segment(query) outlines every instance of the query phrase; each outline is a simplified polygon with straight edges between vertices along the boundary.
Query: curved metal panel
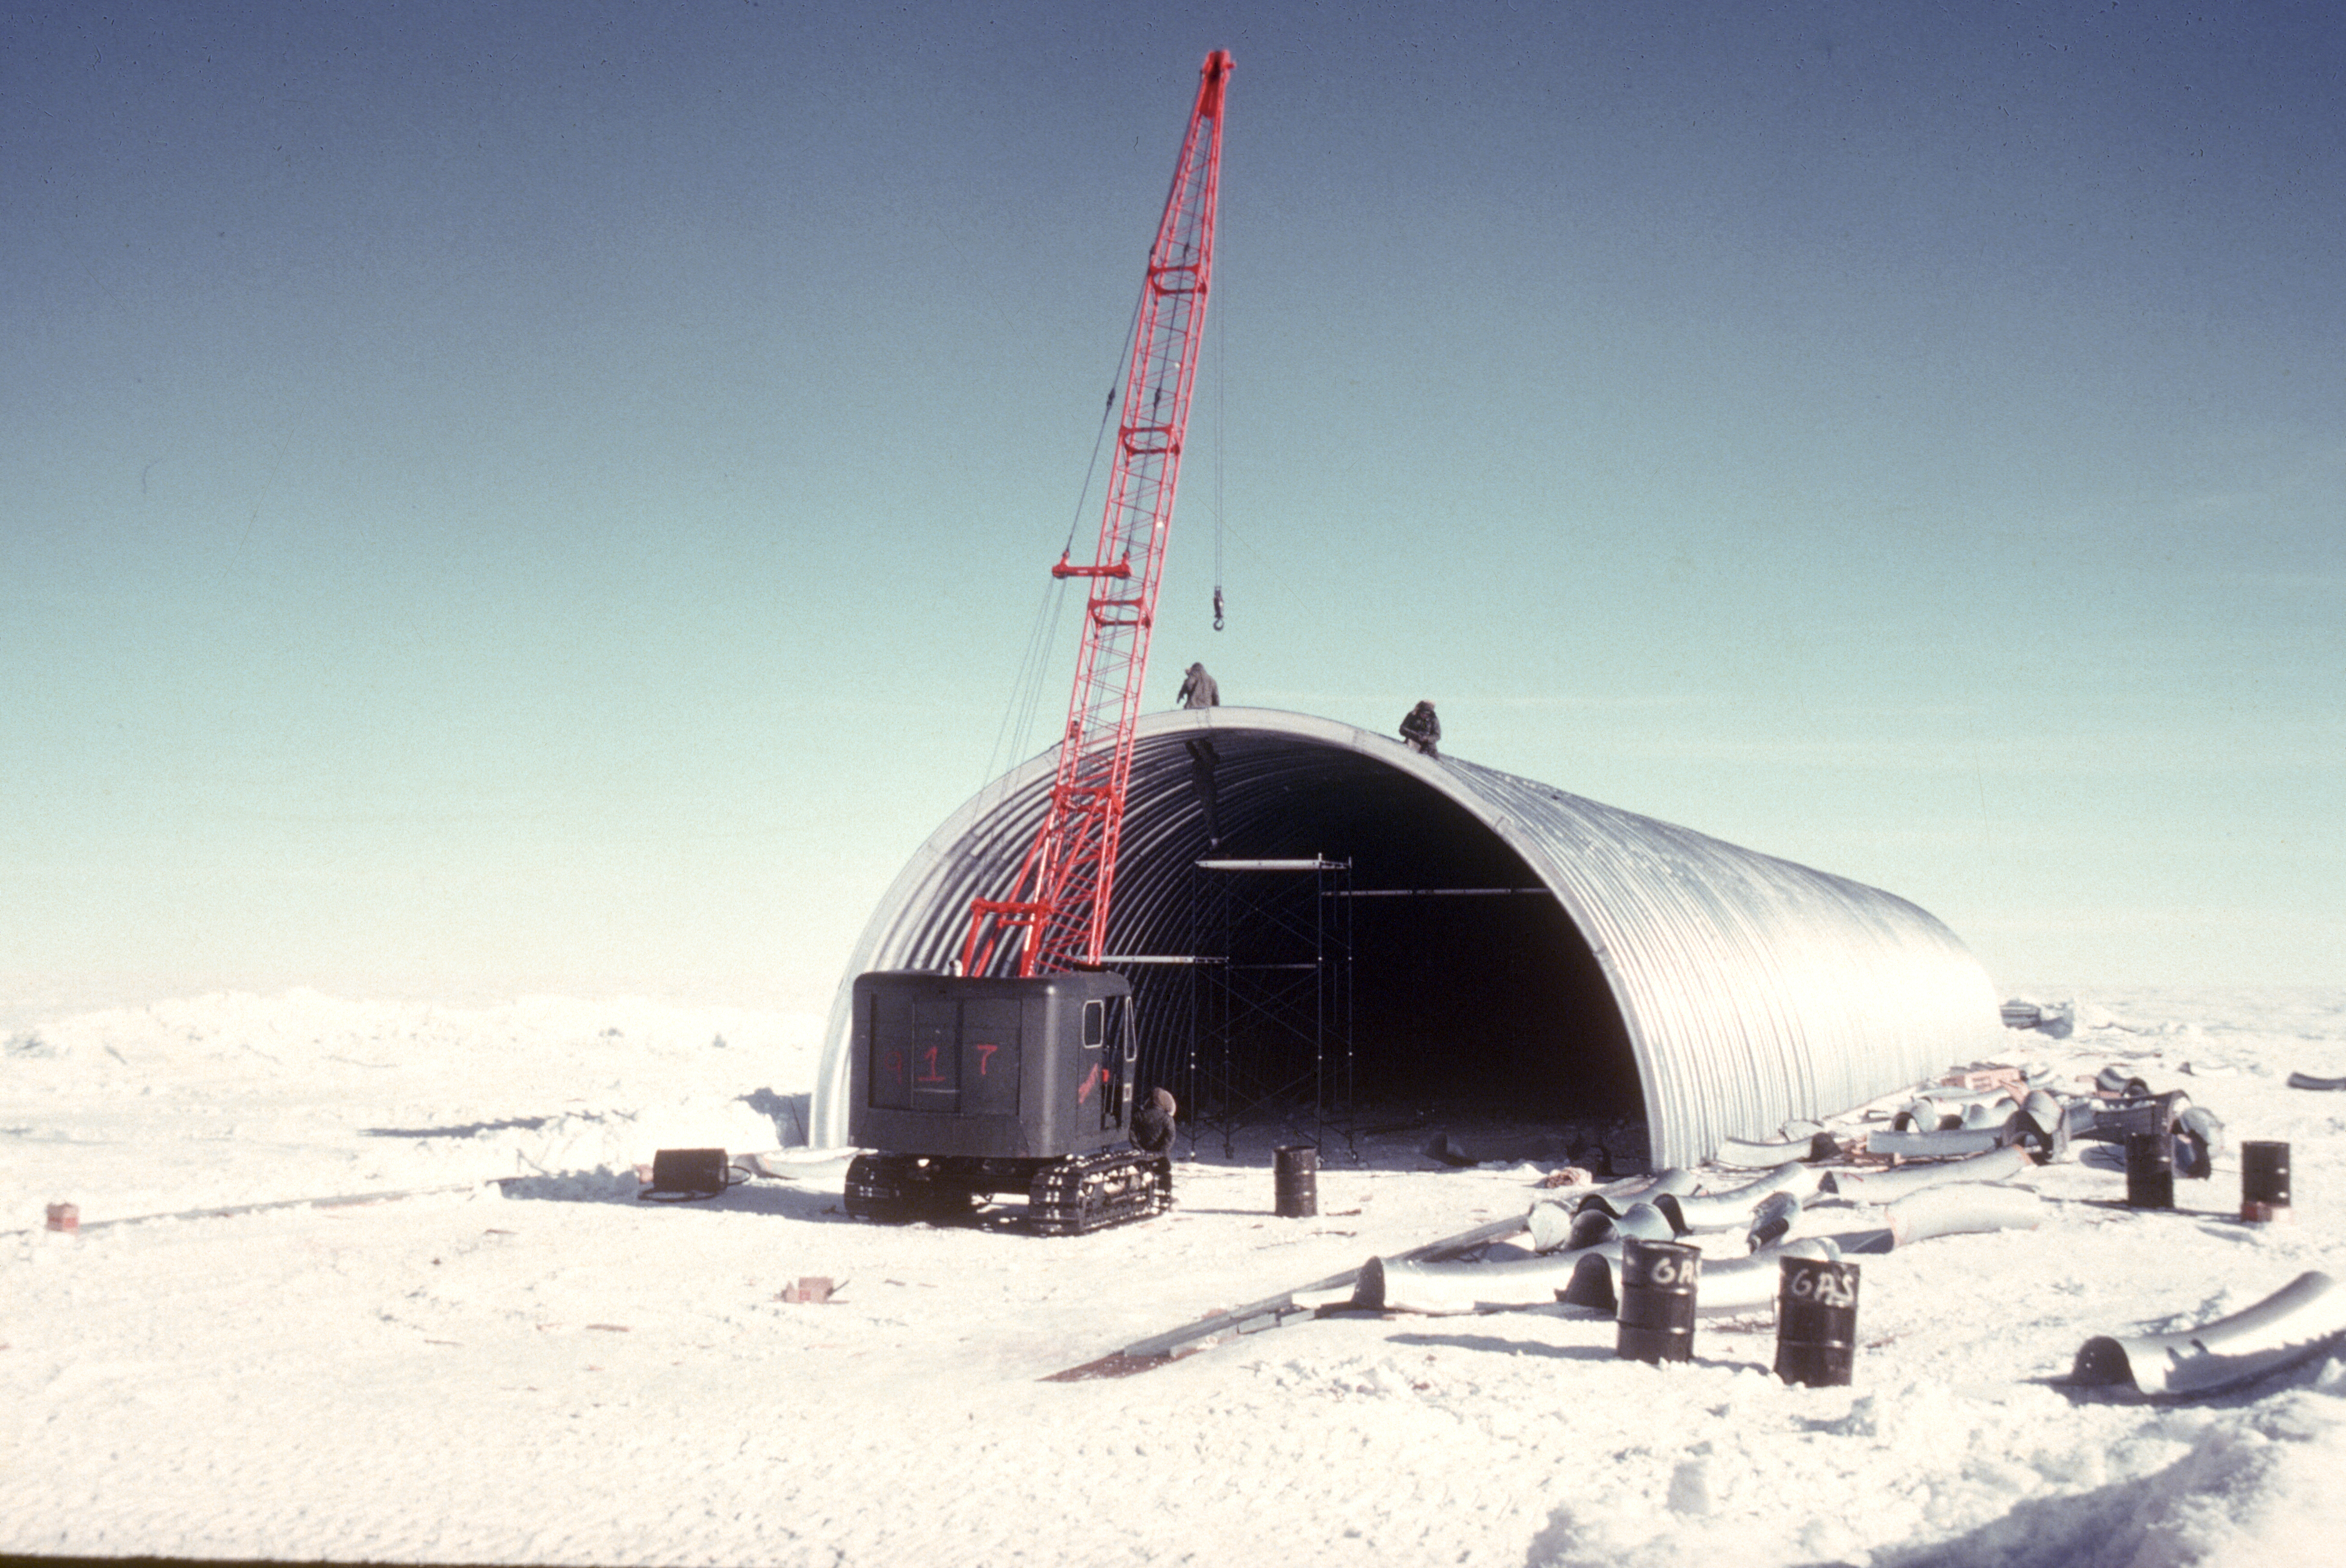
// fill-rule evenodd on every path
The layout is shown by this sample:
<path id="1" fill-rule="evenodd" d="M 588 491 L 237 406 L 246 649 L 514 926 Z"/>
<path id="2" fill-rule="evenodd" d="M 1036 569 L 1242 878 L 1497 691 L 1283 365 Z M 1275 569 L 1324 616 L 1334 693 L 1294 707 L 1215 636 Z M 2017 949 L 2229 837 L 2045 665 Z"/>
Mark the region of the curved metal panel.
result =
<path id="1" fill-rule="evenodd" d="M 2308 1271 L 2264 1299 L 2241 1311 L 2195 1328 L 2161 1335 L 2093 1337 L 2079 1349 L 2069 1381 L 2086 1387 L 2130 1384 L 2143 1395 L 2178 1399 L 2207 1396 L 2241 1387 L 2320 1353 L 2346 1333 L 2346 1296 L 2325 1273 Z"/>
<path id="2" fill-rule="evenodd" d="M 1656 1166 L 1698 1162 L 1727 1137 L 1766 1135 L 1791 1117 L 1834 1114 L 1994 1049 L 2002 1035 L 1997 1001 L 1984 971 L 1941 921 L 1896 895 L 1457 759 L 1426 759 L 1393 739 L 1320 718 L 1265 709 L 1219 708 L 1150 715 L 1138 728 L 1109 945 L 1117 953 L 1178 952 L 1187 935 L 1189 867 L 1207 846 L 1188 741 L 1211 739 L 1222 836 L 1311 833 L 1316 819 L 1372 824 L 1438 822 L 1463 859 L 1502 846 L 1545 884 L 1596 958 L 1635 1062 Z M 1040 820 L 1054 762 L 1046 752 L 984 788 L 934 832 L 894 881 L 852 952 L 827 1031 L 811 1131 L 819 1144 L 843 1140 L 847 998 L 854 975 L 874 968 L 944 969 L 956 953 L 971 898 L 1005 886 Z"/>

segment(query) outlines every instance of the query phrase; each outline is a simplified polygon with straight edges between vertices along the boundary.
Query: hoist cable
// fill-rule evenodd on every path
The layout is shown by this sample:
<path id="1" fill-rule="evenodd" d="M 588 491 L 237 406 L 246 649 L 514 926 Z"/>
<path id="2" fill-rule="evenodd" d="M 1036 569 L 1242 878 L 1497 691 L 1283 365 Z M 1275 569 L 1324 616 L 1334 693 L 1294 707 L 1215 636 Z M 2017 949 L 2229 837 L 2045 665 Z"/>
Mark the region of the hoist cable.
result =
<path id="1" fill-rule="evenodd" d="M 1214 367 L 1215 415 L 1213 483 L 1214 546 L 1212 606 L 1214 631 L 1220 632 L 1225 626 L 1223 584 L 1223 518 L 1224 434 L 1227 384 L 1227 310 L 1216 314 L 1217 342 Z"/>
<path id="2" fill-rule="evenodd" d="M 1067 578 L 1050 576 L 1030 628 L 1030 632 L 1012 691 L 979 784 L 980 790 L 1027 757 L 1065 609 Z M 1098 461 L 1116 411 L 1121 379 L 1121 368 L 1107 392 L 1094 445 L 1063 549 L 1063 558 L 1069 558 L 1089 508 L 1089 494 L 1097 472 Z M 1145 279 L 1117 358 L 1119 368 L 1127 361 L 1145 300 Z"/>

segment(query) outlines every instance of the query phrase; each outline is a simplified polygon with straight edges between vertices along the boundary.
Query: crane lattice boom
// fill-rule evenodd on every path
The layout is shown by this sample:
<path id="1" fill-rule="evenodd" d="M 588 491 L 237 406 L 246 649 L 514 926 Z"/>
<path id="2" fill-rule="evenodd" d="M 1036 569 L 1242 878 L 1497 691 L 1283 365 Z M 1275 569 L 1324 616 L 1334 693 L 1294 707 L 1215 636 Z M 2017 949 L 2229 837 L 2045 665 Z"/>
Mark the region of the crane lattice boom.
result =
<path id="1" fill-rule="evenodd" d="M 1087 611 L 1072 696 L 1046 814 L 1007 898 L 974 900 L 961 972 L 974 977 L 992 971 L 1005 934 L 1015 935 L 1017 974 L 1048 973 L 1097 962 L 1104 948 L 1133 743 L 1210 281 L 1225 86 L 1232 63 L 1229 54 L 1216 50 L 1203 63 L 1200 86 L 1149 260 L 1133 354 L 1124 384 L 1117 448 L 1093 565 L 1078 566 L 1063 556 L 1053 574 L 1088 582 Z"/>

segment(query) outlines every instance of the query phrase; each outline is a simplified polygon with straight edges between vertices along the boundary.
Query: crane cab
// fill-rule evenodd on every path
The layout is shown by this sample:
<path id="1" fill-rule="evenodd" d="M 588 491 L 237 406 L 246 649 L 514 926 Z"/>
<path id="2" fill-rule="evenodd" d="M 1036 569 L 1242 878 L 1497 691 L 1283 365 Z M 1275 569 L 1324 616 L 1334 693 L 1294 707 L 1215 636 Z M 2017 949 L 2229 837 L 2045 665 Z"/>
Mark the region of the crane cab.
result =
<path id="1" fill-rule="evenodd" d="M 874 972 L 859 976 L 853 984 L 850 1137 L 859 1146 L 911 1154 L 1022 1159 L 1054 1158 L 1114 1146 L 1126 1141 L 1137 1052 L 1129 985 L 1121 975 L 1097 971 L 1020 979 L 972 979 L 915 972 Z"/>
<path id="2" fill-rule="evenodd" d="M 1138 1043 L 1128 982 L 1111 972 L 1080 972 L 1027 978 L 974 979 L 917 972 L 872 972 L 854 981 L 850 1045 L 850 1140 L 867 1151 L 850 1165 L 845 1196 L 849 1214 L 873 1219 L 936 1218 L 966 1212 L 979 1196 L 1024 1190 L 1037 1227 L 1048 1233 L 1078 1232 L 1161 1211 L 1170 1201 L 1170 1161 L 1127 1146 Z"/>

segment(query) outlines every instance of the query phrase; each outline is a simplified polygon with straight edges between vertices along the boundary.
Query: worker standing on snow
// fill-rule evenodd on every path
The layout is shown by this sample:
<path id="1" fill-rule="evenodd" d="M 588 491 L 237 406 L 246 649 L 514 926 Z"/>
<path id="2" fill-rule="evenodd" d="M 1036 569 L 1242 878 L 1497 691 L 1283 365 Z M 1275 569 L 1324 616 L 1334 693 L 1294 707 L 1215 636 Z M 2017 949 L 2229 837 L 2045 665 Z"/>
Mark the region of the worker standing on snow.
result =
<path id="1" fill-rule="evenodd" d="M 1411 748 L 1426 756 L 1438 759 L 1437 743 L 1441 737 L 1441 726 L 1431 700 L 1420 700 L 1400 723 L 1399 729 L 1402 737 Z"/>
<path id="2" fill-rule="evenodd" d="M 1134 1146 L 1147 1153 L 1160 1154 L 1169 1149 L 1175 1139 L 1177 1103 L 1168 1091 L 1160 1087 L 1133 1111 L 1129 1125 L 1129 1136 Z"/>

